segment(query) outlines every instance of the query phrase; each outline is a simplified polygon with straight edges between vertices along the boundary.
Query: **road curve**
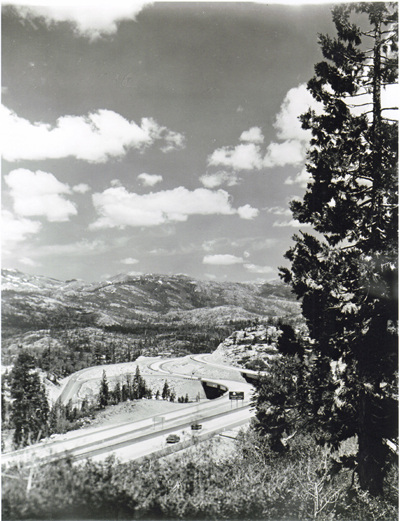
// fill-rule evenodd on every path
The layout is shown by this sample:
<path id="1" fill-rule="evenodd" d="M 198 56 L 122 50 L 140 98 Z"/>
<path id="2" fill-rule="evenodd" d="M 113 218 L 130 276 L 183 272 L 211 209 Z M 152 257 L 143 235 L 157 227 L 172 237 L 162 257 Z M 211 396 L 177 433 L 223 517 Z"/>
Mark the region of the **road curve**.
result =
<path id="1" fill-rule="evenodd" d="M 185 406 L 173 412 L 119 425 L 76 431 L 51 439 L 47 439 L 35 445 L 2 455 L 2 464 L 7 466 L 17 463 L 32 465 L 42 462 L 57 460 L 67 455 L 76 461 L 89 458 L 103 459 L 113 454 L 121 461 L 137 460 L 150 455 L 161 456 L 172 451 L 180 450 L 193 443 L 195 439 L 206 439 L 220 432 L 248 423 L 253 413 L 250 406 L 253 387 L 248 383 L 229 380 L 190 376 L 168 371 L 164 366 L 175 359 L 161 359 L 151 364 L 151 369 L 164 378 L 166 374 L 172 377 L 199 380 L 210 385 L 218 385 L 229 390 L 244 391 L 244 400 L 234 401 L 229 399 L 228 392 L 219 398 Z M 87 368 L 71 376 L 63 391 L 63 400 L 69 400 L 85 380 L 85 374 L 93 368 Z M 179 434 L 180 442 L 170 447 L 166 442 L 166 436 L 172 433 Z M 202 423 L 201 431 L 191 431 L 192 422 Z M 200 363 L 208 363 L 203 358 Z M 227 369 L 233 369 L 229 366 L 223 366 Z"/>

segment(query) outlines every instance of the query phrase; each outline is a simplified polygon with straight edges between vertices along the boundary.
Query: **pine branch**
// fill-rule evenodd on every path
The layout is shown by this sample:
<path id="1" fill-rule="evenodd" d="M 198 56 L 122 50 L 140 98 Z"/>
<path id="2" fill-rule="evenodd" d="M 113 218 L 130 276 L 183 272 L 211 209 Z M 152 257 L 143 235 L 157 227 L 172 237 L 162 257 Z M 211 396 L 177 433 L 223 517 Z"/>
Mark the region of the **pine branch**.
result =
<path id="1" fill-rule="evenodd" d="M 346 105 L 352 108 L 367 106 L 372 105 L 373 103 L 372 101 L 370 102 L 359 104 L 348 104 Z"/>

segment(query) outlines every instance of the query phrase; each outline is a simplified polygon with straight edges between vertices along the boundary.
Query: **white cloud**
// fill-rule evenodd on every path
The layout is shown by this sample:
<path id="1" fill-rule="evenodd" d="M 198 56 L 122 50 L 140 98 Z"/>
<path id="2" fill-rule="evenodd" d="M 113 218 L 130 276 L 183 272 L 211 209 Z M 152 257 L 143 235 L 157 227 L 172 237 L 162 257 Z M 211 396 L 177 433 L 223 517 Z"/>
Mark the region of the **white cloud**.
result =
<path id="1" fill-rule="evenodd" d="M 24 241 L 28 235 L 36 234 L 40 231 L 42 224 L 38 221 L 33 221 L 29 219 L 19 217 L 15 217 L 12 213 L 3 209 L 2 214 L 1 225 L 2 231 L 1 235 L 3 246 Z"/>
<path id="2" fill-rule="evenodd" d="M 233 186 L 239 184 L 239 181 L 236 173 L 223 171 L 220 171 L 215 173 L 209 174 L 205 174 L 200 177 L 200 182 L 207 188 L 211 189 L 220 186 L 225 183 L 228 186 Z"/>
<path id="3" fill-rule="evenodd" d="M 244 264 L 245 269 L 252 273 L 263 274 L 268 274 L 275 273 L 276 270 L 273 267 L 269 266 L 261 266 L 253 264 Z"/>
<path id="4" fill-rule="evenodd" d="M 174 150 L 181 149 L 185 147 L 185 137 L 181 134 L 177 132 L 172 131 L 168 130 L 170 131 L 165 132 L 165 137 L 166 145 L 162 147 L 161 146 L 161 151 L 166 153 Z"/>
<path id="5" fill-rule="evenodd" d="M 90 188 L 87 184 L 81 183 L 79 184 L 74 186 L 73 185 L 72 190 L 75 192 L 82 194 L 87 193 L 89 190 L 90 192 Z"/>
<path id="6" fill-rule="evenodd" d="M 291 185 L 295 184 L 299 184 L 301 187 L 306 188 L 308 183 L 310 182 L 312 178 L 305 168 L 304 168 L 293 178 L 290 176 L 285 180 L 284 184 Z"/>
<path id="7" fill-rule="evenodd" d="M 139 260 L 132 258 L 127 258 L 120 261 L 123 264 L 129 265 L 133 265 L 139 263 Z"/>
<path id="8" fill-rule="evenodd" d="M 208 164 L 213 166 L 222 165 L 237 170 L 258 170 L 264 167 L 268 168 L 276 166 L 282 166 L 290 164 L 297 165 L 305 160 L 309 141 L 312 133 L 301 128 L 300 115 L 304 113 L 311 107 L 320 112 L 322 106 L 316 102 L 308 91 L 304 83 L 297 87 L 290 89 L 283 100 L 275 121 L 274 126 L 277 132 L 276 137 L 281 142 L 271 142 L 263 153 L 259 145 L 264 142 L 264 137 L 259 127 L 252 127 L 241 134 L 240 140 L 246 142 L 233 147 L 223 147 L 214 151 L 208 158 Z"/>
<path id="9" fill-rule="evenodd" d="M 140 174 L 136 177 L 141 181 L 142 181 L 145 186 L 153 186 L 163 180 L 163 177 L 160 175 L 153 175 L 145 173 Z"/>
<path id="10" fill-rule="evenodd" d="M 208 158 L 208 164 L 211 166 L 215 166 L 222 165 L 226 167 L 230 167 L 236 170 L 247 170 L 260 169 L 262 166 L 262 160 L 260 148 L 259 146 L 253 143 L 248 143 L 244 144 L 240 144 L 235 147 L 223 147 L 214 151 Z"/>
<path id="11" fill-rule="evenodd" d="M 268 213 L 271 213 L 275 215 L 290 216 L 292 215 L 290 208 L 286 208 L 279 206 L 274 206 L 276 207 L 271 207 L 267 209 Z"/>
<path id="12" fill-rule="evenodd" d="M 214 255 L 208 255 L 203 258 L 203 264 L 218 265 L 231 265 L 244 263 L 243 258 L 239 257 L 229 254 L 218 254 Z"/>
<path id="13" fill-rule="evenodd" d="M 238 208 L 238 213 L 241 218 L 250 220 L 258 216 L 259 212 L 259 210 L 250 206 L 251 205 L 247 204 L 243 206 Z"/>
<path id="14" fill-rule="evenodd" d="M 144 7 L 153 3 L 146 0 L 137 0 L 130 2 L 118 0 L 111 3 L 106 0 L 85 0 L 85 2 L 80 4 L 74 0 L 65 0 L 61 3 L 57 2 L 49 5 L 49 1 L 44 1 L 40 7 L 36 5 L 36 0 L 12 0 L 12 4 L 24 4 L 18 7 L 19 16 L 32 20 L 40 16 L 49 27 L 55 23 L 67 21 L 73 23 L 74 31 L 78 34 L 87 37 L 93 40 L 102 36 L 116 33 L 118 27 L 118 23 L 122 20 L 135 20 L 137 15 Z"/>
<path id="15" fill-rule="evenodd" d="M 311 107 L 317 110 L 322 106 L 313 99 L 305 84 L 301 84 L 297 87 L 293 88 L 288 91 L 280 108 L 280 112 L 277 114 L 274 126 L 277 130 L 277 137 L 282 140 L 295 140 L 308 142 L 311 137 L 311 131 L 302 129 L 299 116 L 307 111 Z"/>
<path id="16" fill-rule="evenodd" d="M 14 170 L 4 177 L 6 183 L 10 189 L 10 193 L 14 201 L 14 210 L 18 215 L 26 217 L 39 216 L 45 217 L 51 222 L 57 222 L 68 221 L 71 215 L 77 215 L 77 210 L 75 204 L 63 197 L 71 192 L 69 185 L 59 182 L 53 174 L 41 171 L 33 172 L 23 168 Z"/>
<path id="17" fill-rule="evenodd" d="M 274 125 L 277 131 L 277 138 L 283 141 L 281 143 L 271 142 L 268 146 L 263 162 L 265 167 L 282 166 L 289 164 L 295 165 L 304 161 L 306 157 L 306 153 L 311 136 L 311 131 L 302 128 L 299 116 L 305 113 L 310 107 L 318 113 L 321 113 L 322 105 L 314 100 L 304 83 L 298 86 L 289 90 L 284 99 L 276 118 Z"/>
<path id="18" fill-rule="evenodd" d="M 281 143 L 277 143 L 273 142 L 269 144 L 263 163 L 265 167 L 284 166 L 289 164 L 294 165 L 298 164 L 305 160 L 307 148 L 307 143 L 302 141 L 292 140 L 288 140 Z"/>
<path id="19" fill-rule="evenodd" d="M 155 226 L 167 223 L 186 221 L 189 215 L 231 215 L 238 212 L 231 205 L 229 194 L 223 190 L 213 191 L 203 188 L 190 191 L 183 187 L 178 187 L 174 189 L 141 195 L 129 192 L 123 187 L 111 187 L 100 193 L 95 193 L 92 197 L 93 203 L 100 216 L 98 220 L 91 225 L 91 229 L 133 226 Z"/>
<path id="20" fill-rule="evenodd" d="M 3 133 L 3 157 L 10 162 L 23 159 L 38 160 L 57 158 L 73 157 L 95 163 L 105 162 L 112 157 L 121 157 L 125 155 L 128 149 L 133 148 L 142 151 L 158 140 L 165 140 L 171 145 L 170 137 L 171 131 L 160 125 L 150 118 L 142 118 L 140 127 L 133 121 L 129 121 L 119 114 L 110 110 L 101 109 L 86 116 L 63 116 L 58 119 L 55 126 L 41 122 L 32 123 L 16 114 L 2 105 L 1 112 L 4 127 L 8 131 Z M 184 141 L 184 137 L 180 135 L 181 140 L 176 148 L 182 148 Z"/>
<path id="21" fill-rule="evenodd" d="M 294 227 L 296 228 L 310 226 L 308 223 L 301 223 L 297 220 L 296 219 L 293 219 L 289 220 L 280 220 L 276 221 L 273 223 L 273 227 Z"/>
<path id="22" fill-rule="evenodd" d="M 244 131 L 241 135 L 239 139 L 242 141 L 245 141 L 255 143 L 261 143 L 264 141 L 264 137 L 260 128 L 258 127 L 253 127 L 248 130 L 249 131 Z"/>

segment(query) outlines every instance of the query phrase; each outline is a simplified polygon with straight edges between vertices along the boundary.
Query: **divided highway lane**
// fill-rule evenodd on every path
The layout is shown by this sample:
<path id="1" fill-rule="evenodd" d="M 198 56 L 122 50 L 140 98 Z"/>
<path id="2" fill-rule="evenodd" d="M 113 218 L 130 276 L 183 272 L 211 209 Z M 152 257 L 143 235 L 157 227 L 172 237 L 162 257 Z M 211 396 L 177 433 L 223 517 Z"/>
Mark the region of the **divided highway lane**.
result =
<path id="1" fill-rule="evenodd" d="M 195 361 L 204 364 L 223 369 L 227 369 L 235 371 L 241 374 L 245 373 L 252 376 L 257 377 L 260 375 L 267 375 L 268 373 L 264 371 L 256 371 L 249 369 L 241 368 L 233 366 L 227 366 L 223 364 L 219 364 L 208 361 L 208 358 L 212 355 L 208 354 L 201 354 L 199 355 L 190 355 L 190 358 Z"/>
<path id="2" fill-rule="evenodd" d="M 253 414 L 250 408 L 252 386 L 243 382 L 187 376 L 167 370 L 162 366 L 166 366 L 172 359 L 164 359 L 151 364 L 151 368 L 163 377 L 166 373 L 172 377 L 185 378 L 223 386 L 227 389 L 244 392 L 244 400 L 236 401 L 229 400 L 228 393 L 218 398 L 201 403 L 197 403 L 169 413 L 113 426 L 72 432 L 23 449 L 2 455 L 2 465 L 10 465 L 16 463 L 34 464 L 61 458 L 67 454 L 77 460 L 89 458 L 103 459 L 112 454 L 122 461 L 142 458 L 151 454 L 161 454 L 166 451 L 165 436 L 171 433 L 182 433 L 183 439 L 173 448 L 178 450 L 192 444 L 194 436 L 200 439 L 204 439 L 220 432 L 248 422 Z M 71 399 L 85 380 L 85 373 L 89 373 L 90 367 L 71 376 L 63 391 L 63 401 Z M 203 429 L 195 433 L 189 428 L 192 422 L 202 423 Z M 196 362 L 207 363 L 203 358 Z"/>
<path id="3" fill-rule="evenodd" d="M 172 451 L 180 450 L 192 444 L 195 438 L 200 439 L 205 439 L 225 430 L 229 430 L 233 428 L 248 422 L 250 413 L 248 406 L 236 409 L 209 417 L 206 421 L 202 421 L 203 427 L 201 431 L 192 431 L 187 417 L 182 421 L 176 421 L 172 424 L 155 433 L 142 434 L 138 437 L 132 438 L 128 435 L 115 440 L 111 444 L 108 439 L 91 447 L 82 447 L 74 450 L 73 455 L 74 460 L 84 460 L 88 458 L 95 460 L 103 460 L 112 453 L 119 461 L 123 462 L 143 459 L 144 457 L 154 455 L 161 456 Z M 181 441 L 173 445 L 166 444 L 166 437 L 170 434 L 177 434 L 181 439 Z"/>
<path id="4" fill-rule="evenodd" d="M 210 425 L 214 430 L 207 433 L 228 429 L 232 422 L 233 415 L 240 413 L 242 423 L 248 422 L 251 414 L 247 400 L 236 403 L 230 402 L 226 395 L 211 401 L 185 407 L 161 416 L 150 417 L 136 422 L 130 422 L 110 427 L 105 427 L 68 433 L 54 439 L 48 439 L 42 442 L 23 449 L 2 455 L 2 464 L 7 466 L 17 463 L 28 463 L 50 461 L 69 455 L 74 459 L 80 459 L 102 455 L 103 459 L 113 453 L 124 460 L 141 458 L 148 454 L 159 451 L 161 446 L 165 446 L 165 435 L 186 429 L 190 429 L 191 422 L 201 422 L 203 426 Z M 147 450 L 142 452 L 142 446 Z M 238 421 L 236 417 L 234 423 Z"/>

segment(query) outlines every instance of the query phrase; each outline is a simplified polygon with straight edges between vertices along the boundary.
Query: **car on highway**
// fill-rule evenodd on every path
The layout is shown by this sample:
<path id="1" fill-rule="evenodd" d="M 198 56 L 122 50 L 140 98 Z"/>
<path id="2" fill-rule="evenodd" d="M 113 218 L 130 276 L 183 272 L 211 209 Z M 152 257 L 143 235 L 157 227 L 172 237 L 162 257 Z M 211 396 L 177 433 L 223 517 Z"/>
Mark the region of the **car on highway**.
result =
<path id="1" fill-rule="evenodd" d="M 191 429 L 194 430 L 200 430 L 202 429 L 202 425 L 196 422 L 197 423 L 193 423 L 191 426 Z"/>
<path id="2" fill-rule="evenodd" d="M 166 439 L 166 442 L 169 443 L 176 443 L 180 441 L 180 437 L 178 435 L 174 434 L 170 434 Z"/>

